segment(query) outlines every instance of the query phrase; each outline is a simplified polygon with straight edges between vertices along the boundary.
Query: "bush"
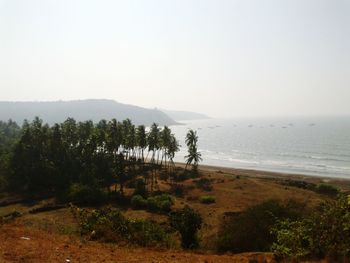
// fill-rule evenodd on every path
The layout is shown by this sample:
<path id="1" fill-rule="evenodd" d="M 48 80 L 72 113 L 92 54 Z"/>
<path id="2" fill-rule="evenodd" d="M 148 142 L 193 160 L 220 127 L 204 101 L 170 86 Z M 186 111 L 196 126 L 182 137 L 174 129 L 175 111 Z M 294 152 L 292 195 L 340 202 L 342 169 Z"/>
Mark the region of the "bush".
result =
<path id="1" fill-rule="evenodd" d="M 295 187 L 303 189 L 310 190 L 314 191 L 316 187 L 317 186 L 313 183 L 311 183 L 304 181 L 299 180 L 295 180 L 287 179 L 289 180 L 285 180 L 282 184 L 288 186 Z"/>
<path id="2" fill-rule="evenodd" d="M 284 205 L 279 202 L 274 200 L 270 200 L 262 203 L 250 208 L 243 212 L 226 218 L 222 222 L 218 233 L 217 250 L 220 252 L 230 251 L 236 253 L 252 251 L 269 251 L 271 246 L 275 239 L 275 235 L 271 233 L 271 229 L 276 223 L 278 219 L 289 218 L 298 218 L 303 215 L 305 206 L 299 203 L 292 201 Z"/>
<path id="3" fill-rule="evenodd" d="M 171 211 L 171 206 L 173 205 L 174 201 L 172 196 L 167 194 L 163 194 L 145 199 L 142 196 L 138 195 L 133 196 L 131 200 L 131 203 L 134 209 L 141 209 L 146 208 L 150 211 L 155 212 L 167 212 Z"/>
<path id="4" fill-rule="evenodd" d="M 332 185 L 326 184 L 319 184 L 318 186 L 317 184 L 316 190 L 318 193 L 327 195 L 332 196 L 337 196 L 339 192 L 339 189 L 336 187 Z"/>
<path id="5" fill-rule="evenodd" d="M 182 209 L 171 213 L 169 218 L 171 226 L 179 232 L 181 236 L 181 244 L 183 248 L 188 249 L 193 249 L 198 247 L 199 243 L 197 235 L 198 230 L 201 228 L 202 223 L 202 219 L 199 213 L 187 206 Z"/>
<path id="6" fill-rule="evenodd" d="M 170 177 L 168 171 L 161 171 L 159 175 L 159 179 L 165 181 L 167 181 L 169 178 Z"/>
<path id="7" fill-rule="evenodd" d="M 153 212 L 159 211 L 160 209 L 159 203 L 157 203 L 156 199 L 153 197 L 149 197 L 147 200 L 147 209 Z"/>
<path id="8" fill-rule="evenodd" d="M 107 200 L 107 194 L 100 189 L 96 187 L 86 185 L 78 184 L 72 184 L 69 189 L 68 195 L 67 196 L 69 201 L 79 204 L 97 204 Z"/>
<path id="9" fill-rule="evenodd" d="M 194 180 L 195 185 L 196 183 L 197 188 L 201 189 L 205 191 L 211 191 L 213 187 L 211 184 L 212 182 L 212 180 L 204 177 L 197 180 Z"/>
<path id="10" fill-rule="evenodd" d="M 78 221 L 80 231 L 82 235 L 90 235 L 90 238 L 107 242 L 114 242 L 125 241 L 142 246 L 164 245 L 168 245 L 168 236 L 162 227 L 152 222 L 145 220 L 135 220 L 127 219 L 120 211 L 109 208 L 98 210 L 89 211 L 85 209 L 81 209 L 73 206 L 71 206 L 71 210 L 74 216 Z"/>
<path id="11" fill-rule="evenodd" d="M 175 183 L 171 185 L 171 187 L 170 192 L 180 197 L 183 196 L 183 195 L 185 191 L 185 186 L 183 184 L 179 184 Z"/>
<path id="12" fill-rule="evenodd" d="M 171 210 L 171 206 L 174 202 L 173 197 L 170 195 L 166 194 L 162 194 L 153 197 L 149 197 L 147 200 L 147 206 L 150 211 L 159 212 L 168 212 Z"/>
<path id="13" fill-rule="evenodd" d="M 304 258 L 322 258 L 327 257 L 332 261 L 341 262 L 350 257 L 350 197 L 340 196 L 337 200 L 324 203 L 319 210 L 317 210 L 309 218 L 294 221 L 290 220 L 282 220 L 273 230 L 278 240 L 273 244 L 272 249 L 275 254 L 281 258 L 290 258 L 298 260 Z"/>
<path id="14" fill-rule="evenodd" d="M 7 181 L 5 177 L 1 175 L 0 176 L 0 192 L 6 191 L 5 190 L 7 187 Z"/>
<path id="15" fill-rule="evenodd" d="M 172 173 L 171 172 L 170 177 L 171 179 L 176 182 L 181 182 L 186 180 L 190 178 L 191 178 L 191 173 L 188 171 L 176 171 Z"/>
<path id="16" fill-rule="evenodd" d="M 200 198 L 200 202 L 204 204 L 211 204 L 216 202 L 216 201 L 215 197 L 211 196 L 203 196 L 201 197 Z"/>
<path id="17" fill-rule="evenodd" d="M 134 195 L 141 195 L 143 197 L 147 197 L 147 195 L 146 184 L 142 178 L 138 178 L 135 182 L 135 188 Z"/>
<path id="18" fill-rule="evenodd" d="M 150 221 L 144 220 L 130 220 L 129 227 L 132 234 L 132 242 L 142 246 L 146 246 L 155 245 L 159 244 L 168 245 L 168 237 L 164 229 L 157 224 Z"/>
<path id="19" fill-rule="evenodd" d="M 147 207 L 147 200 L 145 199 L 140 195 L 134 195 L 131 200 L 131 204 L 133 208 L 138 209 L 142 209 Z"/>

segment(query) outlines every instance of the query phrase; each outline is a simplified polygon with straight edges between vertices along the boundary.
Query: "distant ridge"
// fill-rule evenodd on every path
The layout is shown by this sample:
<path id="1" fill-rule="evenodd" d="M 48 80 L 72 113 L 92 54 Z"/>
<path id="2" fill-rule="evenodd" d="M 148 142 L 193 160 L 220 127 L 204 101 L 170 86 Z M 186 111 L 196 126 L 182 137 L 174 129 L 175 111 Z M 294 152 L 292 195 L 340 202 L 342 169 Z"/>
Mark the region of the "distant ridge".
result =
<path id="1" fill-rule="evenodd" d="M 210 119 L 210 117 L 204 114 L 194 112 L 184 111 L 179 111 L 165 110 L 161 109 L 161 111 L 162 111 L 171 118 L 176 121 L 195 120 L 206 119 Z"/>
<path id="2" fill-rule="evenodd" d="M 26 119 L 30 121 L 36 116 L 40 117 L 45 122 L 50 124 L 64 122 L 69 116 L 79 121 L 91 120 L 95 122 L 99 121 L 103 119 L 109 120 L 115 118 L 120 121 L 127 118 L 131 119 L 134 124 L 140 124 L 149 125 L 154 122 L 160 125 L 173 125 L 178 123 L 163 112 L 156 109 L 149 109 L 131 105 L 119 103 L 113 100 L 101 99 L 90 99 L 86 100 L 59 101 L 45 102 L 18 102 L 0 101 L 0 120 L 6 121 L 10 118 L 20 124 Z"/>

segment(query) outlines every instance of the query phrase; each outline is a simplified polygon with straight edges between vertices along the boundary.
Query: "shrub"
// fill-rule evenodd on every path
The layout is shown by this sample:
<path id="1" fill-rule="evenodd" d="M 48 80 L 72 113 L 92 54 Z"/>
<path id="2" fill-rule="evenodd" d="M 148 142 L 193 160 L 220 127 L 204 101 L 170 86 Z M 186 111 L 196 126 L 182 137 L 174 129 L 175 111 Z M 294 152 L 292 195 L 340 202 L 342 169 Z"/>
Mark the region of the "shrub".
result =
<path id="1" fill-rule="evenodd" d="M 292 218 L 294 219 L 300 217 L 304 212 L 305 205 L 291 201 L 285 205 L 284 205 L 279 202 L 274 200 L 269 200 L 252 207 L 241 213 L 225 218 L 222 222 L 219 230 L 217 244 L 217 250 L 220 252 L 230 251 L 236 253 L 251 251 L 269 251 L 272 244 L 275 239 L 275 235 L 271 233 L 271 229 L 276 223 L 278 219 L 287 218 Z"/>
<path id="2" fill-rule="evenodd" d="M 144 199 L 142 196 L 138 195 L 133 196 L 131 200 L 131 203 L 134 209 L 141 209 L 146 208 L 150 211 L 155 212 L 167 212 L 171 211 L 171 206 L 173 205 L 174 201 L 172 196 L 167 194 L 160 194 L 162 195 L 158 195 Z"/>
<path id="3" fill-rule="evenodd" d="M 157 200 L 153 197 L 149 197 L 147 200 L 147 206 L 148 210 L 152 211 L 154 212 L 159 211 L 160 207 L 159 208 L 159 203 L 157 203 Z"/>
<path id="4" fill-rule="evenodd" d="M 6 189 L 7 185 L 7 181 L 5 177 L 0 174 L 0 192 L 2 192 Z"/>
<path id="5" fill-rule="evenodd" d="M 14 211 L 5 215 L 1 216 L 0 217 L 0 226 L 5 223 L 8 223 L 17 218 L 22 216 L 22 213 L 19 212 L 15 210 Z"/>
<path id="6" fill-rule="evenodd" d="M 216 201 L 215 197 L 211 196 L 203 196 L 201 197 L 200 198 L 200 202 L 204 204 L 211 204 L 216 202 Z"/>
<path id="7" fill-rule="evenodd" d="M 162 227 L 157 224 L 150 221 L 144 220 L 130 220 L 129 227 L 132 234 L 132 242 L 142 246 L 147 246 L 159 244 L 163 244 L 167 245 L 168 239 L 168 237 L 166 233 Z"/>
<path id="8" fill-rule="evenodd" d="M 176 171 L 172 173 L 171 172 L 170 177 L 171 179 L 176 182 L 181 182 L 186 180 L 190 178 L 191 178 L 191 172 L 189 171 Z"/>
<path id="9" fill-rule="evenodd" d="M 138 178 L 135 182 L 135 188 L 134 195 L 141 195 L 142 197 L 146 197 L 147 195 L 146 184 L 142 178 Z"/>
<path id="10" fill-rule="evenodd" d="M 149 197 L 147 200 L 147 206 L 150 211 L 159 212 L 168 212 L 171 210 L 171 206 L 174 202 L 173 197 L 170 195 L 166 194 L 162 194 L 153 197 Z"/>
<path id="11" fill-rule="evenodd" d="M 102 202 L 106 200 L 107 198 L 107 194 L 97 187 L 79 184 L 72 184 L 69 189 L 68 196 L 69 201 L 79 204 L 97 204 Z"/>
<path id="12" fill-rule="evenodd" d="M 199 243 L 197 235 L 198 230 L 201 228 L 202 223 L 202 219 L 200 214 L 193 209 L 186 205 L 183 209 L 170 213 L 169 221 L 170 219 L 170 225 L 180 233 L 181 237 L 181 244 L 183 248 L 188 249 L 193 249 L 198 247 Z"/>
<path id="13" fill-rule="evenodd" d="M 142 246 L 164 245 L 168 245 L 168 236 L 165 232 L 164 229 L 155 223 L 145 220 L 135 220 L 127 219 L 120 211 L 109 208 L 105 208 L 100 210 L 96 210 L 90 211 L 71 206 L 71 210 L 75 218 L 78 220 L 80 232 L 83 235 L 90 235 L 90 238 L 107 242 L 114 242 L 125 241 Z"/>
<path id="14" fill-rule="evenodd" d="M 282 220 L 273 230 L 277 237 L 277 241 L 273 244 L 272 249 L 275 254 L 282 258 L 288 258 L 299 259 L 307 257 L 315 257 L 322 258 L 326 257 L 337 262 L 341 262 L 350 257 L 350 197 L 340 196 L 338 199 L 326 202 L 308 218 L 294 221 L 288 220 Z"/>
<path id="15" fill-rule="evenodd" d="M 145 199 L 140 195 L 134 195 L 131 200 L 131 204 L 133 208 L 138 209 L 142 209 L 147 207 L 147 200 Z"/>
<path id="16" fill-rule="evenodd" d="M 170 177 L 168 172 L 166 171 L 162 171 L 161 173 L 160 171 L 159 178 L 160 180 L 167 181 L 169 178 Z"/>
<path id="17" fill-rule="evenodd" d="M 326 184 L 319 184 L 318 186 L 317 184 L 316 190 L 318 193 L 327 195 L 332 196 L 334 196 L 338 195 L 339 191 L 340 190 L 336 187 L 332 185 Z"/>
<path id="18" fill-rule="evenodd" d="M 185 191 L 185 186 L 183 184 L 179 184 L 175 183 L 171 185 L 171 187 L 170 192 L 180 197 L 183 196 L 183 195 Z"/>
<path id="19" fill-rule="evenodd" d="M 211 191 L 213 187 L 212 188 L 211 182 L 212 184 L 212 180 L 208 178 L 203 177 L 197 180 L 194 180 L 195 184 L 196 184 L 197 188 L 201 189 L 205 191 Z"/>
<path id="20" fill-rule="evenodd" d="M 173 204 L 172 202 L 168 200 L 165 200 L 161 202 L 160 205 L 160 211 L 166 212 L 170 212 L 171 210 L 171 205 Z"/>
<path id="21" fill-rule="evenodd" d="M 305 189 L 314 191 L 316 187 L 317 186 L 313 183 L 310 183 L 305 181 L 297 180 L 293 180 L 289 179 L 282 182 L 283 185 Z"/>

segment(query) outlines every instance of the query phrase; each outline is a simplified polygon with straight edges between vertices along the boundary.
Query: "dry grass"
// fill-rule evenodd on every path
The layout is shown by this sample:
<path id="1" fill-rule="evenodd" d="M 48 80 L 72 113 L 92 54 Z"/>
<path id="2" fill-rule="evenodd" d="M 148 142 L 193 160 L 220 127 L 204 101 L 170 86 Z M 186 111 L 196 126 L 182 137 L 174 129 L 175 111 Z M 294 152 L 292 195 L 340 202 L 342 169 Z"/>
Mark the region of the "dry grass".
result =
<path id="1" fill-rule="evenodd" d="M 210 253 L 213 249 L 220 222 L 226 212 L 238 212 L 269 199 L 277 199 L 283 201 L 293 199 L 313 207 L 326 198 L 314 192 L 294 187 L 287 187 L 281 184 L 282 179 L 289 178 L 304 180 L 315 183 L 324 182 L 323 178 L 306 177 L 253 171 L 227 169 L 211 167 L 206 167 L 201 172 L 203 176 L 212 179 L 212 190 L 208 192 L 198 188 L 191 178 L 181 183 L 188 189 L 183 197 L 177 197 L 173 208 L 180 208 L 187 204 L 199 211 L 203 218 L 204 224 L 200 232 L 202 250 L 192 253 L 169 250 L 163 251 L 151 249 L 120 247 L 114 245 L 82 241 L 77 232 L 77 225 L 68 208 L 34 214 L 28 214 L 29 210 L 52 200 L 45 200 L 38 203 L 26 204 L 21 203 L 0 207 L 0 216 L 7 214 L 15 210 L 24 214 L 12 223 L 1 226 L 0 237 L 0 262 L 64 262 L 67 257 L 73 262 L 207 262 L 249 262 L 249 260 L 257 260 L 252 262 L 271 262 L 272 258 L 271 254 L 259 254 L 249 253 L 233 256 L 225 255 L 221 256 L 198 253 Z M 168 220 L 166 215 L 155 214 L 142 210 L 124 210 L 126 217 L 148 219 L 163 224 Z M 345 190 L 350 190 L 350 182 L 343 180 L 333 180 L 326 183 L 333 183 Z M 204 195 L 209 195 L 215 197 L 216 202 L 212 204 L 202 204 L 198 198 Z M 166 191 L 170 190 L 170 184 L 159 180 L 159 190 Z M 133 190 L 127 189 L 127 194 L 132 194 Z M 23 241 L 22 236 L 31 238 Z"/>
<path id="2" fill-rule="evenodd" d="M 10 224 L 2 227 L 0 235 L 0 262 L 65 262 L 66 258 L 73 262 L 216 262 L 220 263 L 227 262 L 272 262 L 272 254 L 254 253 L 247 253 L 233 256 L 225 255 L 220 256 L 185 252 L 168 250 L 161 250 L 137 248 L 120 247 L 113 245 L 103 244 L 95 242 L 83 242 L 78 238 L 74 236 L 62 235 L 51 233 L 41 230 L 24 228 L 23 226 L 15 224 Z M 31 239 L 27 240 L 20 237 L 27 237 Z"/>

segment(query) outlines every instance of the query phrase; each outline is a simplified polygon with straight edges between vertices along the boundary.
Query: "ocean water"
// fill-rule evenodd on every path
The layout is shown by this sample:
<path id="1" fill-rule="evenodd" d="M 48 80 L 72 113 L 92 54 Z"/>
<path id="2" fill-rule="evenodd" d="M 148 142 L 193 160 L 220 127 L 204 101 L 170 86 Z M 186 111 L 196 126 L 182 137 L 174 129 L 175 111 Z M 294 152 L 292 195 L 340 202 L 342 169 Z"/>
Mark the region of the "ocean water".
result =
<path id="1" fill-rule="evenodd" d="M 199 149 L 202 154 L 203 164 L 237 168 L 242 168 L 311 175 L 333 177 L 350 178 L 350 117 L 321 117 L 316 118 L 292 118 L 238 119 L 215 119 L 180 122 L 185 125 L 171 126 L 172 130 L 181 144 L 181 150 L 177 153 L 175 161 L 183 162 L 187 149 L 184 141 L 186 133 L 190 129 L 196 130 L 199 137 Z"/>

